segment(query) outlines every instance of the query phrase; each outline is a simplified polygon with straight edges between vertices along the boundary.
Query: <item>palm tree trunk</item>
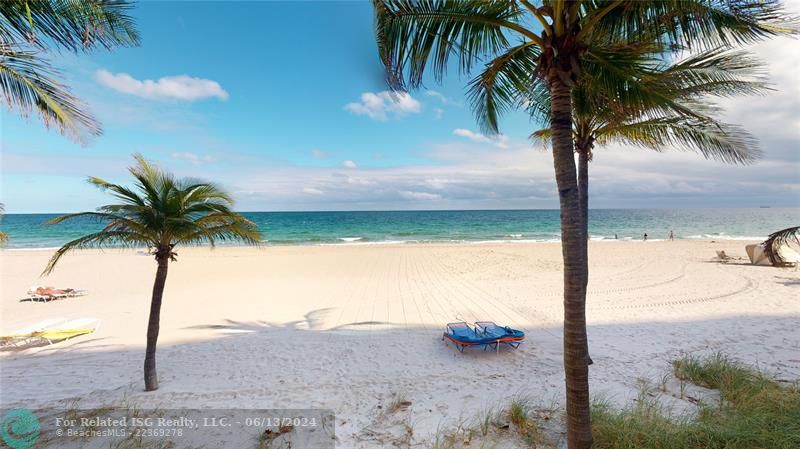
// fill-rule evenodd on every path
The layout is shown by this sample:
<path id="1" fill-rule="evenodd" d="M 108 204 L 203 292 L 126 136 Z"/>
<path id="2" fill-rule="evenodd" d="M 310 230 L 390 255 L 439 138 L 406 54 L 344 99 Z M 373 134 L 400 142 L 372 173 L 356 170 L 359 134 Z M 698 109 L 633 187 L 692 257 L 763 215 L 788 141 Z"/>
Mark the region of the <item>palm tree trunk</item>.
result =
<path id="1" fill-rule="evenodd" d="M 163 294 L 168 271 L 169 255 L 161 256 L 157 256 L 158 267 L 152 293 L 151 304 L 148 324 L 146 353 L 144 363 L 144 378 L 146 391 L 153 391 L 158 389 L 158 381 L 156 367 L 156 348 L 159 331 L 160 312 Z"/>
<path id="2" fill-rule="evenodd" d="M 587 151 L 579 149 L 578 154 L 578 183 L 580 203 L 580 211 L 584 234 L 587 241 L 589 237 L 588 228 L 588 167 L 589 157 Z M 587 264 L 587 276 L 588 274 L 588 253 L 586 258 Z"/>
<path id="3" fill-rule="evenodd" d="M 557 76 L 551 76 L 549 85 L 552 103 L 551 118 L 553 157 L 560 203 L 562 253 L 564 268 L 564 360 L 565 371 L 568 449 L 590 449 L 592 442 L 588 374 L 588 353 L 585 312 L 586 276 L 587 271 L 586 258 L 586 242 L 574 156 L 574 145 L 573 141 L 571 91 Z"/>
<path id="4" fill-rule="evenodd" d="M 585 148 L 578 148 L 578 186 L 580 202 L 580 212 L 584 237 L 583 238 L 586 243 L 584 247 L 584 254 L 583 259 L 585 273 L 584 288 L 588 290 L 589 267 L 588 246 L 589 237 L 588 224 L 588 181 L 589 149 Z M 592 366 L 593 362 L 588 352 L 588 336 L 587 338 L 587 364 Z"/>

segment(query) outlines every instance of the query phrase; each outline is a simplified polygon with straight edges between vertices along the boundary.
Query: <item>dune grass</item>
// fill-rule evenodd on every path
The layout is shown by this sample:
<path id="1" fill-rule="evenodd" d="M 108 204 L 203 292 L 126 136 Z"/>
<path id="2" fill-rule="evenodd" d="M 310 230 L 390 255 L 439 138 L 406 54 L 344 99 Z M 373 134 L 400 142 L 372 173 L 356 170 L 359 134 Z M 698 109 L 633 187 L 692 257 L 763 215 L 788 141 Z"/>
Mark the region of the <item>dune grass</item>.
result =
<path id="1" fill-rule="evenodd" d="M 661 405 L 658 397 L 642 395 L 634 406 L 623 410 L 615 410 L 604 403 L 594 403 L 593 411 L 594 449 L 661 449 L 684 448 L 729 449 L 800 449 L 800 384 L 783 385 L 761 371 L 738 363 L 721 354 L 706 358 L 686 357 L 673 362 L 673 374 L 680 380 L 719 391 L 719 399 L 698 405 L 697 414 L 673 414 Z"/>

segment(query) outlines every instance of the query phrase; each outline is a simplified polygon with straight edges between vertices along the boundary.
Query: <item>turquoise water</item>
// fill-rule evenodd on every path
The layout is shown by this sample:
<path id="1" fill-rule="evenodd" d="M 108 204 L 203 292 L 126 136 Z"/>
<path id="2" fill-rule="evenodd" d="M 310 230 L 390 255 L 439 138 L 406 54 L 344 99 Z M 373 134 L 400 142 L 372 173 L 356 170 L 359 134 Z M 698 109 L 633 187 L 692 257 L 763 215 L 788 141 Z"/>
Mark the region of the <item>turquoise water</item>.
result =
<path id="1" fill-rule="evenodd" d="M 281 212 L 247 212 L 242 214 L 258 225 L 269 245 L 313 244 L 369 244 L 415 242 L 547 241 L 557 241 L 560 236 L 559 212 L 555 210 L 495 210 L 489 211 Z M 759 209 L 629 209 L 619 210 L 603 209 L 590 211 L 590 235 L 595 240 L 614 239 L 615 233 L 619 239 L 641 239 L 644 232 L 648 233 L 650 239 L 665 239 L 673 229 L 677 239 L 731 239 L 756 240 L 765 238 L 770 232 L 800 224 L 800 208 L 763 208 Z M 0 224 L 0 228 L 10 236 L 7 248 L 52 248 L 85 234 L 99 230 L 103 224 L 87 219 L 49 226 L 44 223 L 58 214 L 6 214 Z"/>

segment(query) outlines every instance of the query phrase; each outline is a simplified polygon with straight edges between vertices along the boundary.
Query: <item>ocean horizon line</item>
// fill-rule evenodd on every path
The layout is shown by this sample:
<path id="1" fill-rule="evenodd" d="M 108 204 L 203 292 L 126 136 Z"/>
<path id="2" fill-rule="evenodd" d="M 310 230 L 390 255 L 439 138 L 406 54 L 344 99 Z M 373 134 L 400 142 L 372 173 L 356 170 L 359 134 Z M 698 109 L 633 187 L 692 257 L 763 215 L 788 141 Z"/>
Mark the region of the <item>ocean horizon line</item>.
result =
<path id="1" fill-rule="evenodd" d="M 394 212 L 502 212 L 525 211 L 561 211 L 557 206 L 553 208 L 506 208 L 452 209 L 363 209 L 341 210 L 236 210 L 237 213 L 339 213 L 385 212 L 389 213 Z M 755 209 L 800 209 L 800 205 L 792 206 L 772 206 L 762 205 L 760 206 L 720 206 L 710 207 L 696 206 L 672 207 L 589 207 L 589 211 L 612 211 L 635 210 L 732 210 Z M 4 216 L 15 215 L 60 215 L 84 212 L 92 212 L 96 210 L 77 210 L 75 211 L 41 212 L 4 212 Z"/>

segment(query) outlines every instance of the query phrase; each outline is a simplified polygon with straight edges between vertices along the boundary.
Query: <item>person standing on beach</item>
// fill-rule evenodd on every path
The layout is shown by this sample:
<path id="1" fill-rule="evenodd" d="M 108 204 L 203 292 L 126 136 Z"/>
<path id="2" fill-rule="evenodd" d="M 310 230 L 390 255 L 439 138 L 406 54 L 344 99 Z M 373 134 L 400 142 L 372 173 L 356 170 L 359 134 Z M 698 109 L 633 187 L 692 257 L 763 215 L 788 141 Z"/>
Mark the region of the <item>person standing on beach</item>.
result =
<path id="1" fill-rule="evenodd" d="M 674 234 L 672 230 L 671 229 L 669 236 L 670 241 L 674 241 Z"/>
<path id="2" fill-rule="evenodd" d="M 647 233 L 644 233 L 643 240 L 646 241 L 647 241 L 648 236 Z"/>

